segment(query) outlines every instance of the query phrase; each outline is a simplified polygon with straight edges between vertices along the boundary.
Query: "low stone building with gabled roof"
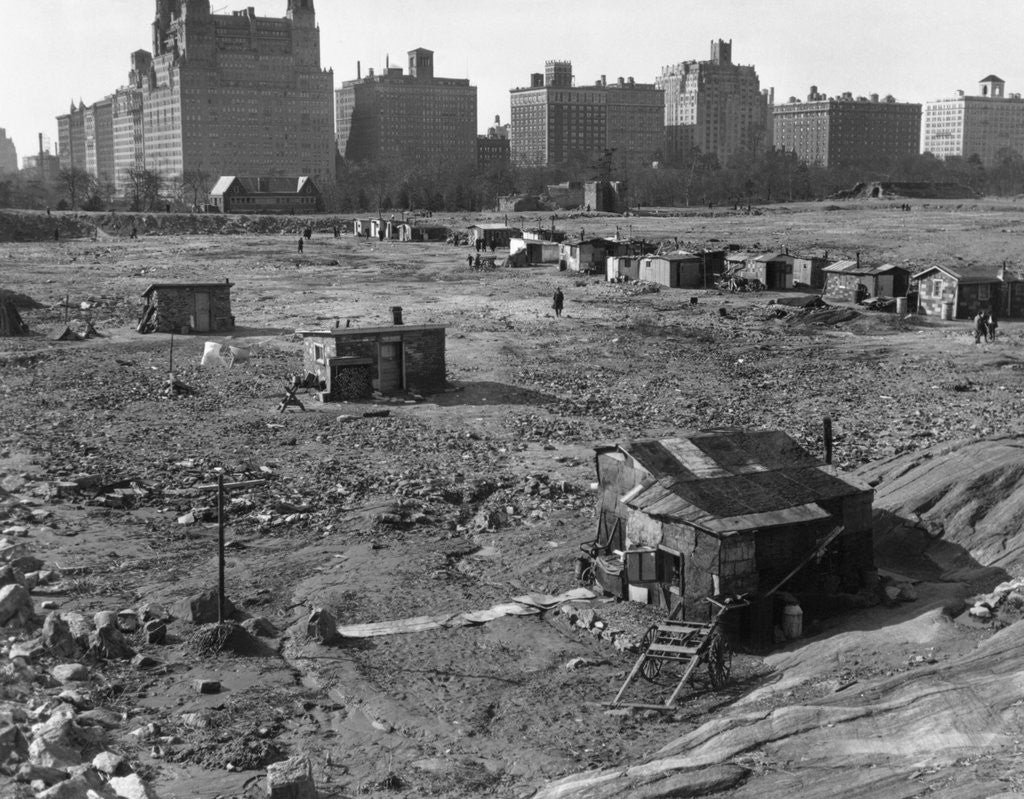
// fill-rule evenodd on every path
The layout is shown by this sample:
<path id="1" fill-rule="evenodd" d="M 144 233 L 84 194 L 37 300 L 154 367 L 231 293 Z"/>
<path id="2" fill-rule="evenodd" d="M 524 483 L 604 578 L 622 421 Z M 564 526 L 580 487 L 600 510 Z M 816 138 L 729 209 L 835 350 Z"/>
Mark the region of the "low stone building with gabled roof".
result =
<path id="1" fill-rule="evenodd" d="M 312 178 L 307 176 L 293 177 L 257 177 L 221 176 L 210 192 L 210 202 L 222 213 L 272 214 L 293 213 L 313 213 L 324 210 L 322 195 Z"/>

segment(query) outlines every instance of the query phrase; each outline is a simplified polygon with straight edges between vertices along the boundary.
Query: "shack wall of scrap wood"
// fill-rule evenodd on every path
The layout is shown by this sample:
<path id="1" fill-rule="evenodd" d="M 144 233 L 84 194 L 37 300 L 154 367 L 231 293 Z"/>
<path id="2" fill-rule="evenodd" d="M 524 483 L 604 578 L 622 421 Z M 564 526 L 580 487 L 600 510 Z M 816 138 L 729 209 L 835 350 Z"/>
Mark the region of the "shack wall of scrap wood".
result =
<path id="1" fill-rule="evenodd" d="M 324 331 L 298 331 L 303 339 L 303 364 L 305 372 L 317 375 L 324 401 L 369 398 L 374 390 L 385 394 L 406 391 L 424 393 L 436 393 L 446 388 L 446 328 L 442 325 L 394 325 L 385 327 L 363 328 L 341 328 Z"/>
<path id="2" fill-rule="evenodd" d="M 639 279 L 672 288 L 699 288 L 705 286 L 701 257 L 690 253 L 680 252 L 644 257 L 639 260 Z"/>
<path id="3" fill-rule="evenodd" d="M 142 295 L 145 301 L 139 328 L 140 332 L 192 333 L 218 332 L 234 330 L 235 321 L 231 311 L 231 282 L 220 283 L 171 284 L 167 283 L 152 284 Z"/>
<path id="4" fill-rule="evenodd" d="M 806 613 L 815 614 L 827 608 L 835 595 L 859 591 L 867 571 L 873 570 L 872 490 L 812 458 L 784 433 L 773 431 L 699 433 L 660 441 L 640 441 L 598 449 L 596 458 L 599 483 L 598 534 L 606 554 L 622 551 L 623 567 L 619 575 L 601 580 L 603 587 L 620 596 L 680 611 L 686 620 L 709 620 L 711 610 L 704 598 L 718 594 L 751 593 L 755 598 L 776 586 L 838 528 L 840 532 L 819 558 L 811 558 L 782 589 L 799 597 Z M 747 614 L 745 639 L 759 647 L 771 642 L 771 598 L 766 598 L 769 610 Z"/>
<path id="5" fill-rule="evenodd" d="M 888 264 L 873 267 L 863 266 L 854 261 L 842 261 L 828 266 L 823 269 L 825 280 L 823 296 L 824 300 L 856 302 L 866 297 L 905 297 L 909 288 L 910 276 L 908 270 Z"/>

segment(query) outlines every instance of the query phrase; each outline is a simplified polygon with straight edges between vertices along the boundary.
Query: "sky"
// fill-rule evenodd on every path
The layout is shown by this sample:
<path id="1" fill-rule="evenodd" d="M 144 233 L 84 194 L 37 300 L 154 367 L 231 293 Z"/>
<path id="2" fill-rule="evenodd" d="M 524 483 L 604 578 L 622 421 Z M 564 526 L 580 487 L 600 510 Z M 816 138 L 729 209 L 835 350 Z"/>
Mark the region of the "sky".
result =
<path id="1" fill-rule="evenodd" d="M 638 82 L 653 82 L 663 66 L 683 61 L 708 59 L 712 39 L 732 40 L 734 63 L 756 66 L 762 88 L 774 87 L 776 102 L 805 97 L 813 84 L 826 94 L 892 94 L 900 101 L 920 102 L 952 96 L 958 88 L 974 94 L 979 80 L 992 72 L 1007 81 L 1006 92 L 1024 92 L 1024 64 L 1019 37 L 1024 28 L 1024 2 L 1017 0 L 631 0 L 378 0 L 315 0 L 321 35 L 322 66 L 333 69 L 336 87 L 356 76 L 356 64 L 381 70 L 389 56 L 393 65 L 404 67 L 408 51 L 421 46 L 435 51 L 435 75 L 469 79 L 478 89 L 478 126 L 483 133 L 496 115 L 509 120 L 509 88 L 528 85 L 531 72 L 543 72 L 546 59 L 571 60 L 578 85 L 631 76 Z M 20 157 L 36 152 L 39 131 L 56 141 L 56 116 L 67 112 L 71 100 L 93 103 L 126 82 L 131 51 L 150 48 L 155 0 L 0 0 L 5 16 L 0 31 L 0 125 L 14 141 Z M 253 6 L 259 16 L 284 16 L 288 0 L 210 0 L 215 13 Z"/>

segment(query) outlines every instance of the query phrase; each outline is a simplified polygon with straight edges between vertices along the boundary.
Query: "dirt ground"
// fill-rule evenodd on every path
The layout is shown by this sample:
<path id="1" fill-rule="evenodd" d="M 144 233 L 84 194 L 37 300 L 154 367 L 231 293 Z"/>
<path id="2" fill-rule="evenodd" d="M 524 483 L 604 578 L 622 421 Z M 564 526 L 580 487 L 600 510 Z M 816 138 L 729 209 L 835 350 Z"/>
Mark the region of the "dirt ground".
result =
<path id="1" fill-rule="evenodd" d="M 32 335 L 0 340 L 0 483 L 6 496 L 0 526 L 27 526 L 26 549 L 66 575 L 52 598 L 62 610 L 89 614 L 156 602 L 168 607 L 217 583 L 215 497 L 201 486 L 225 479 L 266 481 L 228 496 L 227 594 L 244 615 L 267 618 L 277 632 L 251 653 L 214 652 L 178 621 L 166 646 L 140 645 L 162 664 L 145 672 L 109 663 L 95 668 L 90 689 L 127 719 L 114 741 L 164 798 L 262 796 L 264 766 L 285 755 L 308 753 L 322 796 L 522 797 L 565 774 L 638 762 L 734 703 L 777 706 L 857 680 L 893 674 L 967 653 L 985 636 L 934 622 L 937 611 L 992 586 L 934 576 L 919 582 L 919 602 L 815 622 L 809 639 L 768 657 L 737 656 L 731 686 L 717 693 L 701 681 L 675 714 L 608 712 L 606 707 L 635 658 L 551 612 L 470 626 L 317 646 L 302 634 L 311 608 L 327 607 L 342 625 L 484 609 L 528 592 L 556 594 L 574 587 L 574 557 L 595 532 L 593 447 L 602 443 L 724 426 L 778 427 L 820 455 L 822 416 L 835 420 L 837 464 L 847 469 L 949 440 L 1021 433 L 1024 326 L 1007 321 L 996 344 L 975 345 L 968 324 L 874 313 L 777 317 L 765 307 L 773 295 L 663 289 L 652 294 L 547 267 L 486 271 L 466 268 L 467 247 L 373 241 L 316 234 L 299 255 L 292 235 L 108 236 L 0 245 L 0 287 L 29 297 L 42 307 L 20 311 Z M 1017 205 L 935 203 L 904 214 L 886 206 L 792 206 L 753 216 L 725 213 L 659 218 L 580 217 L 556 222 L 572 232 L 619 232 L 655 239 L 823 249 L 920 267 L 962 259 L 995 263 L 1020 256 L 1024 219 Z M 305 409 L 276 410 L 289 376 L 302 371 L 299 329 L 388 324 L 393 305 L 402 305 L 406 324 L 446 323 L 449 390 L 421 401 L 323 405 L 301 393 Z M 194 394 L 172 399 L 162 393 L 173 348 L 170 335 L 135 333 L 142 291 L 152 282 L 231 279 L 236 331 L 210 339 L 251 348 L 251 358 L 228 369 L 200 367 L 204 336 L 173 336 L 174 373 Z M 639 635 L 654 616 L 646 607 L 604 603 L 596 612 L 611 625 Z M 127 490 L 116 503 L 87 491 L 58 496 L 52 486 L 85 473 Z M 152 721 L 178 742 L 155 748 L 127 734 Z M 56 342 L 66 319 L 74 330 L 92 321 L 101 338 Z M 557 285 L 567 296 L 564 318 L 554 318 L 549 297 Z M 197 678 L 220 679 L 221 694 L 196 695 Z M 673 687 L 664 681 L 647 689 L 655 700 Z"/>

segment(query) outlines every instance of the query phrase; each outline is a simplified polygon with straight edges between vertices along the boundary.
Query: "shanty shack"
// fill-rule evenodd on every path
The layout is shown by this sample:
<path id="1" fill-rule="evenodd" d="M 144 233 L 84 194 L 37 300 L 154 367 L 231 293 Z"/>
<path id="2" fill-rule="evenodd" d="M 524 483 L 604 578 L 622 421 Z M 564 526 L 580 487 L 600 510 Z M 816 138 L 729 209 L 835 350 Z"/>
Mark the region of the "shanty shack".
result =
<path id="1" fill-rule="evenodd" d="M 522 259 L 513 259 L 519 262 L 520 260 L 525 264 L 558 264 L 560 247 L 558 242 L 532 238 L 512 237 L 509 244 L 510 256 L 515 256 L 519 253 L 523 253 Z"/>
<path id="2" fill-rule="evenodd" d="M 481 242 L 483 247 L 489 248 L 493 245 L 495 247 L 508 247 L 512 237 L 520 234 L 520 230 L 498 223 L 482 223 L 468 227 L 470 244 L 475 245 L 477 241 Z"/>
<path id="3" fill-rule="evenodd" d="M 303 361 L 305 373 L 317 375 L 322 401 L 338 401 L 368 398 L 376 391 L 386 395 L 405 392 L 437 393 L 446 387 L 446 326 L 437 324 L 415 325 L 394 324 L 389 326 L 297 331 L 303 340 Z"/>
<path id="4" fill-rule="evenodd" d="M 752 280 L 758 280 L 769 290 L 785 290 L 793 287 L 793 279 L 795 257 L 790 255 L 786 252 L 769 252 L 752 257 L 746 263 L 742 276 Z"/>
<path id="5" fill-rule="evenodd" d="M 221 283 L 153 283 L 142 294 L 145 304 L 137 328 L 139 332 L 198 333 L 231 331 L 235 326 L 235 319 L 231 312 L 231 283 L 227 280 Z"/>
<path id="6" fill-rule="evenodd" d="M 635 281 L 640 279 L 640 265 L 641 256 L 627 255 L 621 255 L 619 256 L 611 256 L 606 259 L 606 277 L 609 282 L 630 281 Z"/>
<path id="7" fill-rule="evenodd" d="M 687 434 L 676 438 L 633 442 L 596 448 L 599 499 L 598 544 L 605 555 L 597 560 L 597 576 L 604 589 L 623 598 L 657 605 L 693 621 L 709 619 L 708 596 L 748 593 L 755 601 L 744 619 L 742 636 L 755 645 L 769 645 L 782 608 L 774 608 L 774 594 L 782 589 L 798 598 L 806 613 L 814 614 L 828 605 L 827 597 L 859 590 L 867 573 L 873 569 L 872 524 L 872 488 L 814 459 L 786 434 L 778 431 L 718 431 Z"/>
<path id="8" fill-rule="evenodd" d="M 560 269 L 567 269 L 571 271 L 592 272 L 606 272 L 608 257 L 631 254 L 632 242 L 625 240 L 611 239 L 599 237 L 581 239 L 577 238 L 567 239 L 560 243 L 559 264 Z"/>
<path id="9" fill-rule="evenodd" d="M 798 284 L 820 289 L 824 287 L 824 267 L 828 264 L 827 253 L 825 257 L 815 256 L 794 256 L 792 273 L 793 285 L 789 287 L 794 287 Z"/>
<path id="10" fill-rule="evenodd" d="M 685 251 L 676 251 L 667 253 L 642 257 L 639 261 L 639 279 L 672 288 L 698 288 L 706 286 L 701 256 Z"/>
<path id="11" fill-rule="evenodd" d="M 869 297 L 906 297 L 909 288 L 910 274 L 908 270 L 891 264 L 886 264 L 871 266 L 860 263 L 859 259 L 855 261 L 846 260 L 837 262 L 823 268 L 825 279 L 823 298 L 827 300 L 849 302 L 858 302 Z"/>
<path id="12" fill-rule="evenodd" d="M 398 227 L 398 238 L 402 241 L 437 241 L 444 242 L 447 238 L 450 231 L 447 226 L 431 224 L 402 222 Z"/>
<path id="13" fill-rule="evenodd" d="M 987 267 L 970 265 L 952 267 L 931 267 L 915 274 L 912 281 L 918 286 L 918 307 L 924 314 L 942 316 L 944 305 L 952 309 L 953 318 L 968 319 L 980 312 L 995 311 L 997 318 L 1024 318 L 1024 275 L 1017 269 Z"/>

